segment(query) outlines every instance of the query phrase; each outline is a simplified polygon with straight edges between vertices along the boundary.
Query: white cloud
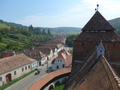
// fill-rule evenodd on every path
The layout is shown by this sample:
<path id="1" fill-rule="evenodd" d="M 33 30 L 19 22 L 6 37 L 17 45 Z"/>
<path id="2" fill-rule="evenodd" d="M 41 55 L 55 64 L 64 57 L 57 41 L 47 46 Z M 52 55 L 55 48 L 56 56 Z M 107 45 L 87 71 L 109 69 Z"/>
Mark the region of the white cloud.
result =
<path id="1" fill-rule="evenodd" d="M 72 8 L 68 10 L 61 14 L 52 16 L 46 15 L 35 15 L 27 16 L 22 20 L 16 21 L 14 22 L 20 23 L 24 25 L 28 25 L 32 24 L 33 26 L 46 27 L 53 27 L 66 26 L 83 27 L 88 21 L 92 16 L 93 15 L 95 11 L 94 9 L 95 9 L 97 4 L 99 4 L 99 10 L 101 13 L 107 20 L 115 18 L 120 17 L 120 10 L 119 3 L 120 5 L 120 0 L 81 0 L 81 3 L 79 3 L 74 7 L 70 7 Z"/>

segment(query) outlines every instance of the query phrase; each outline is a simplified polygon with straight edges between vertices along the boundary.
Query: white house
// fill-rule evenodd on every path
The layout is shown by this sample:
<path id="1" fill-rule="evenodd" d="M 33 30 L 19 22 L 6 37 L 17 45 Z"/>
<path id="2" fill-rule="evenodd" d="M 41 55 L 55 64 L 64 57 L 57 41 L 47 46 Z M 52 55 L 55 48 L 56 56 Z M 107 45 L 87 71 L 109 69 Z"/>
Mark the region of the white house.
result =
<path id="1" fill-rule="evenodd" d="M 15 79 L 16 79 L 21 76 L 29 72 L 34 68 L 36 68 L 35 65 L 36 67 L 35 63 L 36 65 L 36 60 L 32 59 L 28 57 L 22 53 L 20 54 L 14 55 L 9 57 L 1 58 L 0 61 L 0 86 L 1 86 L 6 83 Z"/>
<path id="2" fill-rule="evenodd" d="M 65 50 L 62 50 L 58 53 L 58 57 L 53 60 L 52 63 L 52 70 L 54 70 L 52 71 L 61 69 L 71 67 L 72 63 L 72 55 L 66 51 Z"/>

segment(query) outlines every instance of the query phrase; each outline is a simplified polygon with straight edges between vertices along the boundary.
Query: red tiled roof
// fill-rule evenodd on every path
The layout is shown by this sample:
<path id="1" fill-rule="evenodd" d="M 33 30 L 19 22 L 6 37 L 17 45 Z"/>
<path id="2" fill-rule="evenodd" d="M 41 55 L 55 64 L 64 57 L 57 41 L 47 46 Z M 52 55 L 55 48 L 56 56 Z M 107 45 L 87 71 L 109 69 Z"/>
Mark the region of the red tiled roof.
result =
<path id="1" fill-rule="evenodd" d="M 8 57 L 13 55 L 13 52 L 6 52 L 8 51 L 4 52 L 0 55 L 0 58 Z"/>
<path id="2" fill-rule="evenodd" d="M 72 64 L 72 55 L 67 55 L 66 59 L 65 60 L 66 63 L 65 66 L 71 66 Z"/>
<path id="3" fill-rule="evenodd" d="M 30 63 L 34 62 L 35 60 L 28 57 L 22 53 L 23 54 L 20 54 L 8 57 L 0 59 L 0 74 L 4 73 L 19 67 Z"/>
<path id="4" fill-rule="evenodd" d="M 63 74 L 70 73 L 71 72 L 71 68 L 65 68 L 67 69 L 63 69 L 52 72 L 48 74 L 44 77 L 42 78 L 31 86 L 31 87 L 28 88 L 28 90 L 40 90 L 40 88 L 41 88 L 48 82 L 54 78 Z"/>
<path id="5" fill-rule="evenodd" d="M 105 41 L 110 41 L 115 42 L 116 41 L 120 41 L 120 37 L 117 33 L 113 32 L 81 32 L 75 39 L 75 41 L 102 41 L 100 40 Z"/>
<path id="6" fill-rule="evenodd" d="M 91 31 L 96 31 L 101 30 L 99 31 L 103 30 L 101 31 L 106 30 L 113 30 L 114 32 L 115 28 L 112 27 L 108 22 L 99 12 L 100 11 L 96 11 L 96 12 L 93 16 L 83 28 L 82 31 L 88 31 L 93 30 Z"/>

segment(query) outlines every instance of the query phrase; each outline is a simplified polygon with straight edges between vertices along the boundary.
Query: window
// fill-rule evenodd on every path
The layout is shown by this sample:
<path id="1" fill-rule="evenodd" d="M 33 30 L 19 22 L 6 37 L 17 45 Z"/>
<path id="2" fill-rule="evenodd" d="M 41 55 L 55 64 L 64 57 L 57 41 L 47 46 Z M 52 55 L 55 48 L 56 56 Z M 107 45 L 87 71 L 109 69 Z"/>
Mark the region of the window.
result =
<path id="1" fill-rule="evenodd" d="M 2 81 L 2 77 L 0 77 L 0 81 Z"/>
<path id="2" fill-rule="evenodd" d="M 22 71 L 24 71 L 24 68 L 22 68 Z"/>
<path id="3" fill-rule="evenodd" d="M 16 75 L 16 71 L 14 71 L 14 75 Z"/>
<path id="4" fill-rule="evenodd" d="M 27 67 L 30 68 L 30 65 Z"/>
<path id="5" fill-rule="evenodd" d="M 26 65 L 25 70 L 27 70 L 27 66 Z"/>
<path id="6" fill-rule="evenodd" d="M 59 66 L 57 66 L 57 69 L 59 69 Z"/>
<path id="7" fill-rule="evenodd" d="M 64 69 L 64 65 L 63 63 L 63 67 Z"/>

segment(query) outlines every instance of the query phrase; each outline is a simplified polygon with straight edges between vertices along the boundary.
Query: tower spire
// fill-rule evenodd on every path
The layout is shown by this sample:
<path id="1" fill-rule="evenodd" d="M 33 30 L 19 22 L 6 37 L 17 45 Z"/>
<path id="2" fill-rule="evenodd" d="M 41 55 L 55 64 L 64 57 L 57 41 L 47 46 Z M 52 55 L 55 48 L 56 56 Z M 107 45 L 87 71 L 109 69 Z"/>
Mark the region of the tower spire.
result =
<path id="1" fill-rule="evenodd" d="M 98 11 L 99 5 L 100 4 L 97 4 L 97 8 L 95 8 L 95 11 Z"/>

